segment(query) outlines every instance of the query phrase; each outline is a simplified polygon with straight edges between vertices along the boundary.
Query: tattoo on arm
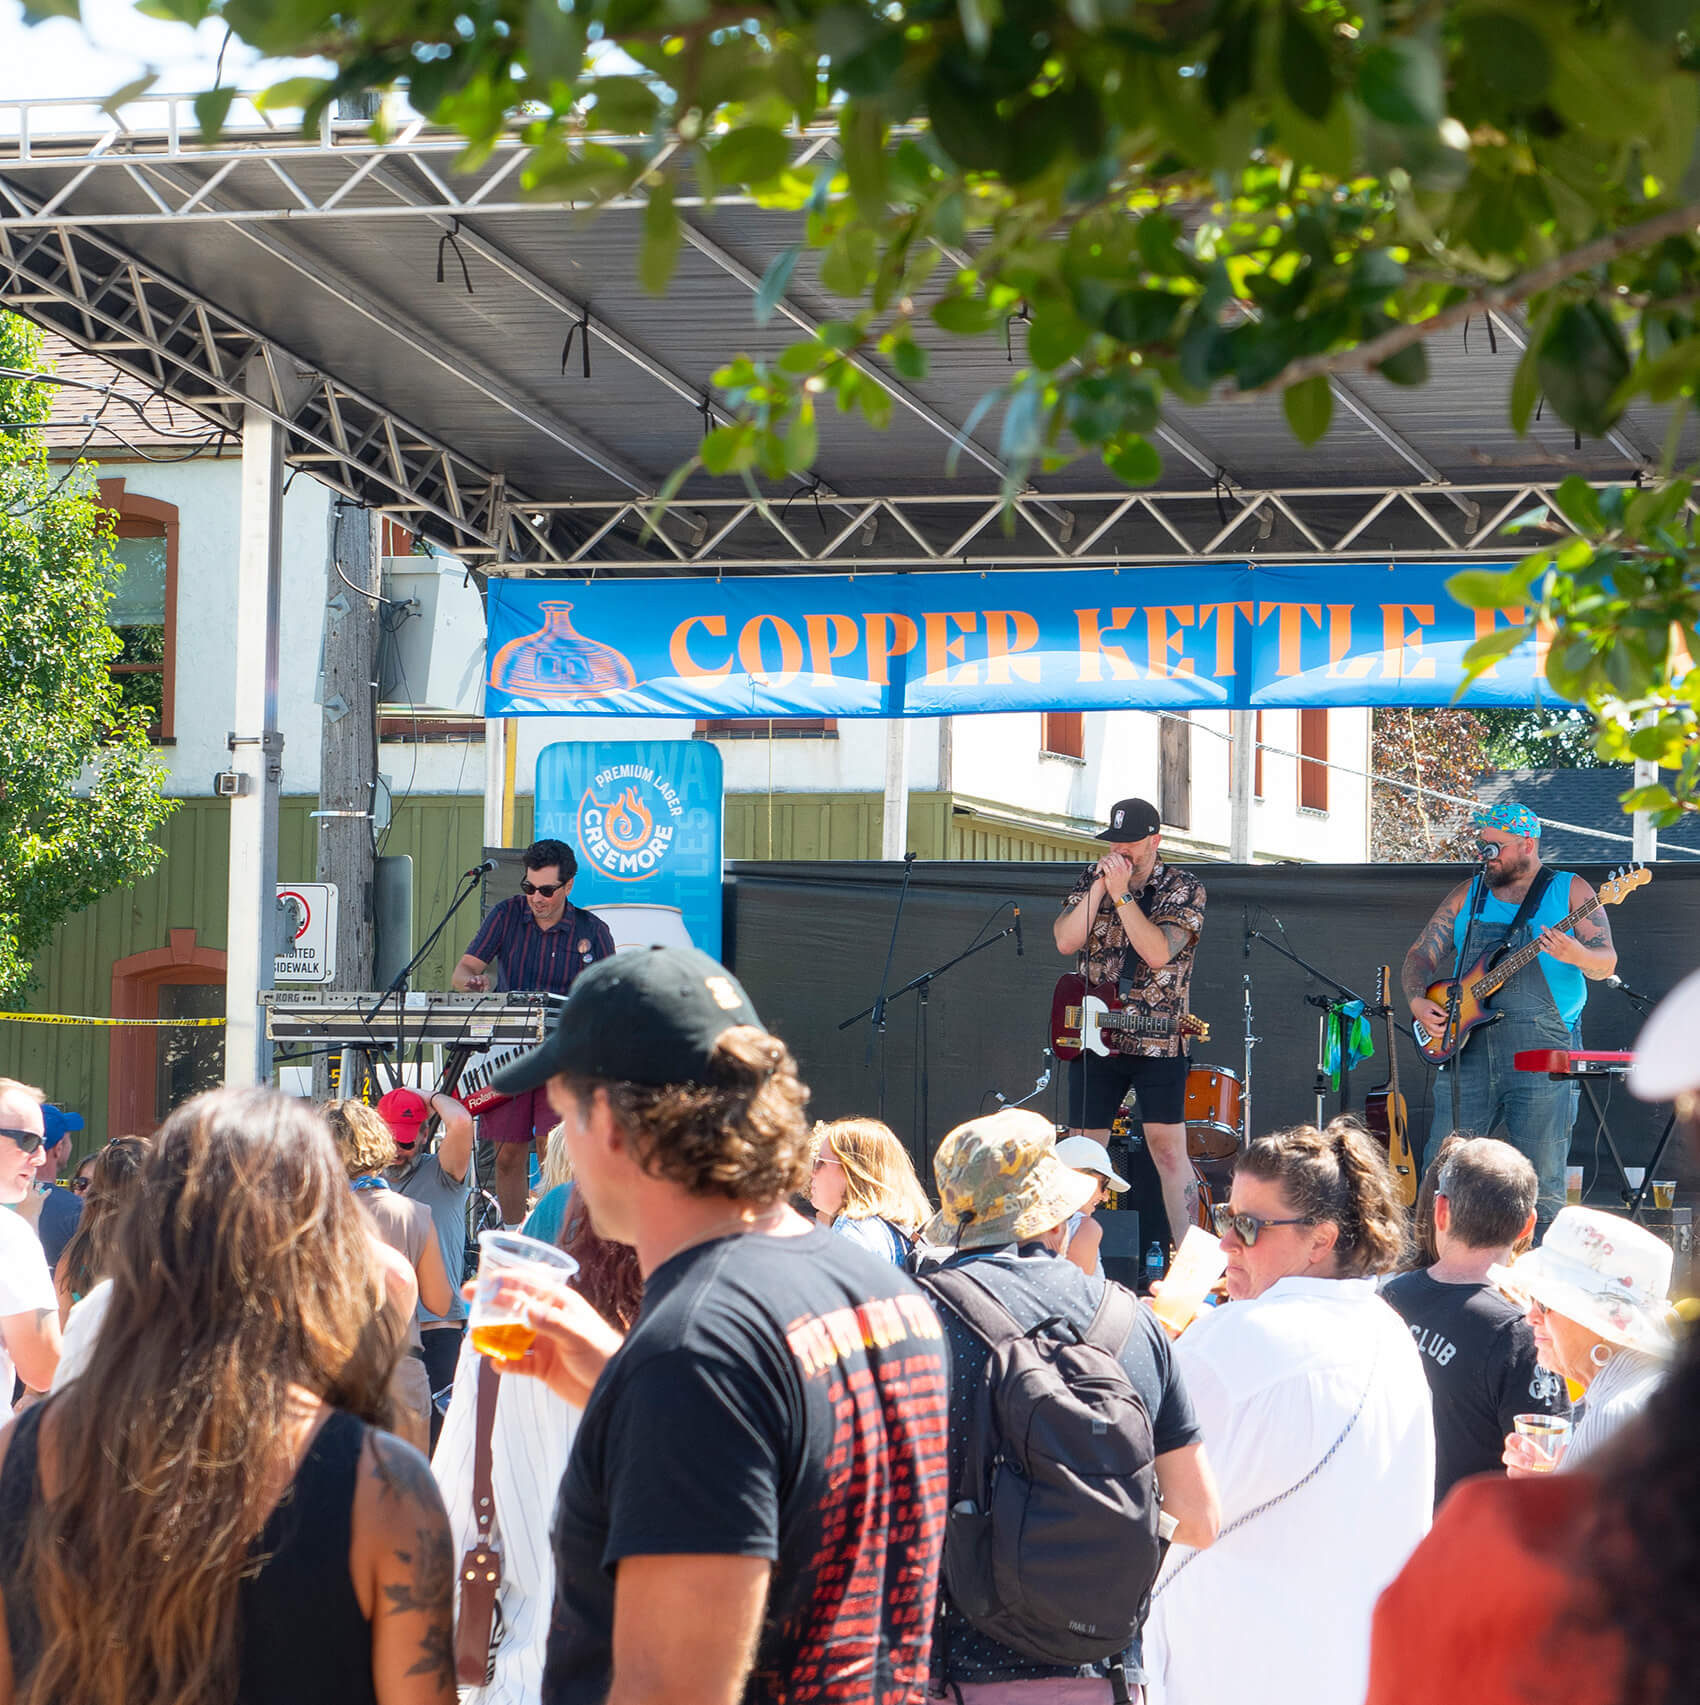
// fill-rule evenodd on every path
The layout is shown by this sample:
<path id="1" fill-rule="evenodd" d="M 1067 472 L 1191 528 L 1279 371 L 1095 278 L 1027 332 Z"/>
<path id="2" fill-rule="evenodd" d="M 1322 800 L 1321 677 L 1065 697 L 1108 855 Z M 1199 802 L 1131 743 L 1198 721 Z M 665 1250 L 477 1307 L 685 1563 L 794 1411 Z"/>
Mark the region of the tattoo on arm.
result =
<path id="1" fill-rule="evenodd" d="M 1159 926 L 1168 948 L 1171 960 L 1184 950 L 1191 940 L 1194 933 L 1183 925 L 1175 923 L 1164 923 Z"/>
<path id="2" fill-rule="evenodd" d="M 393 1556 L 406 1572 L 401 1580 L 384 1581 L 382 1588 L 385 1615 L 422 1614 L 427 1620 L 418 1642 L 418 1655 L 406 1674 L 430 1677 L 451 1696 L 455 1686 L 452 1612 L 455 1569 L 451 1541 L 443 1524 L 415 1525 L 412 1545 L 393 1549 Z M 372 1438 L 372 1458 L 380 1505 L 391 1501 L 429 1510 L 441 1505 L 435 1482 L 422 1457 L 392 1437 L 375 1433 Z"/>
<path id="3" fill-rule="evenodd" d="M 1599 909 L 1576 922 L 1571 933 L 1581 945 L 1590 949 L 1610 949 L 1613 945 L 1610 927 L 1604 909 Z"/>
<path id="4" fill-rule="evenodd" d="M 1420 998 L 1448 965 L 1454 954 L 1453 932 L 1456 907 L 1450 896 L 1431 918 L 1407 953 L 1401 969 L 1401 988 L 1408 999 Z"/>
<path id="5" fill-rule="evenodd" d="M 1186 1226 L 1198 1225 L 1199 1215 L 1199 1187 L 1196 1176 L 1190 1176 L 1183 1187 L 1184 1210 L 1186 1217 Z M 1180 1235 L 1185 1236 L 1185 1226 L 1180 1231 Z"/>

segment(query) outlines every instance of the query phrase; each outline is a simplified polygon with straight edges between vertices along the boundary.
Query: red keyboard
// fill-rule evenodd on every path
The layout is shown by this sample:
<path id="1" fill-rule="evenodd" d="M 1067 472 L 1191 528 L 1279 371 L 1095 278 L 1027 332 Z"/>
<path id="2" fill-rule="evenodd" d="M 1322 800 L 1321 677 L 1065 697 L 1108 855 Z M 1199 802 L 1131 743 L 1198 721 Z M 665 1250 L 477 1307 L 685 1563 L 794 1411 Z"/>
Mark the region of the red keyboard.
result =
<path id="1" fill-rule="evenodd" d="M 1626 1074 L 1635 1057 L 1631 1051 L 1599 1050 L 1537 1049 L 1516 1052 L 1513 1065 L 1520 1071 L 1567 1077 Z"/>

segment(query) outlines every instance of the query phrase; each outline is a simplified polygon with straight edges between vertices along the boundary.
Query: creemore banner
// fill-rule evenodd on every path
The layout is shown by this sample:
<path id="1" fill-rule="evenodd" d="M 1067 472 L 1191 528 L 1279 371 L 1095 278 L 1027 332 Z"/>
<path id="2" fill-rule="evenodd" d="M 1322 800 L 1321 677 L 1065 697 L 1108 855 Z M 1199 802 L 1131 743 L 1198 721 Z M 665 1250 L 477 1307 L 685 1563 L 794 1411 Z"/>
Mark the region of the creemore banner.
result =
<path id="1" fill-rule="evenodd" d="M 1461 683 L 1463 654 L 1478 637 L 1524 619 L 1522 610 L 1474 611 L 1456 604 L 1444 590 L 1449 564 L 1238 564 L 1043 572 L 953 572 L 831 577 L 689 578 L 582 582 L 491 579 L 487 715 L 601 714 L 715 718 L 920 716 L 1045 709 L 1447 705 Z M 1464 698 L 1472 705 L 1530 705 L 1554 698 L 1540 676 L 1545 644 L 1536 640 L 1490 669 Z"/>

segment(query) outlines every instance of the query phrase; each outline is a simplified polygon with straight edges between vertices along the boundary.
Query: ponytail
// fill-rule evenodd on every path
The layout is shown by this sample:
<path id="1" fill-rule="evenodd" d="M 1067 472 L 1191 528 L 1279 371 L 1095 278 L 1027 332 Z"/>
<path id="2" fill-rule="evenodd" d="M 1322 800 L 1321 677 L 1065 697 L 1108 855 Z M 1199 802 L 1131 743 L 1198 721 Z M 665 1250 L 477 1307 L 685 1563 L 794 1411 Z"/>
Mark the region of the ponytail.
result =
<path id="1" fill-rule="evenodd" d="M 1316 1223 L 1333 1223 L 1337 1229 L 1335 1256 L 1340 1277 L 1356 1277 L 1391 1271 L 1398 1266 L 1405 1244 L 1404 1218 L 1388 1163 L 1362 1126 L 1354 1119 L 1339 1116 L 1323 1129 L 1304 1124 L 1253 1139 L 1236 1163 L 1236 1170 L 1278 1184 L 1296 1212 Z"/>

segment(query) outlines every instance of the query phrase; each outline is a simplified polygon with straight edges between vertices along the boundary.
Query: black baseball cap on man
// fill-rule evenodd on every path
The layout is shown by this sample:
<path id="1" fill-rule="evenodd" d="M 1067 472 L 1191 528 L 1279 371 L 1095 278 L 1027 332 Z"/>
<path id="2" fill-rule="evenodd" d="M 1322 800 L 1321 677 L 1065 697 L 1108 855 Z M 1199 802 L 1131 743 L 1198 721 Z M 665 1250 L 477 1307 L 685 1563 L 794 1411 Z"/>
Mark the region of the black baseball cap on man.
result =
<path id="1" fill-rule="evenodd" d="M 1101 841 L 1120 843 L 1130 843 L 1140 841 L 1157 832 L 1161 825 L 1159 813 L 1151 803 L 1139 798 L 1128 798 L 1117 802 L 1111 809 L 1108 827 L 1093 837 Z"/>
<path id="2" fill-rule="evenodd" d="M 541 1045 L 495 1075 L 491 1087 L 509 1096 L 535 1089 L 557 1074 L 648 1085 L 707 1084 L 716 1042 L 725 1031 L 738 1025 L 765 1028 L 742 986 L 722 964 L 696 948 L 629 949 L 590 965 L 578 976 L 552 1030 Z"/>

